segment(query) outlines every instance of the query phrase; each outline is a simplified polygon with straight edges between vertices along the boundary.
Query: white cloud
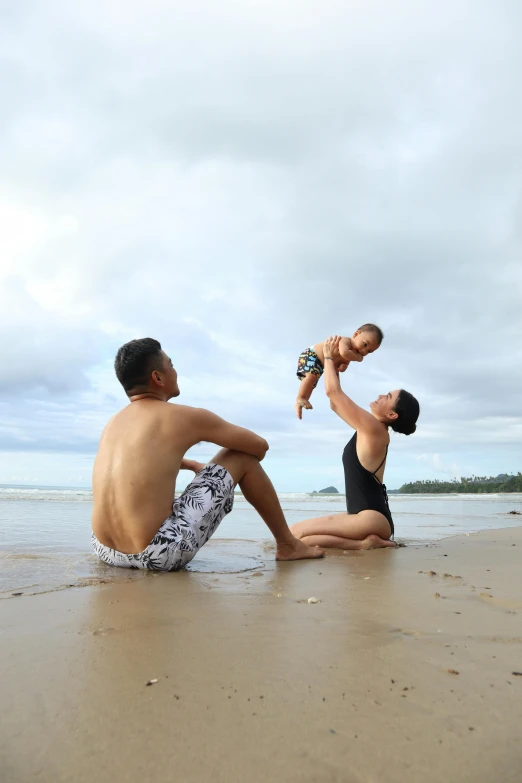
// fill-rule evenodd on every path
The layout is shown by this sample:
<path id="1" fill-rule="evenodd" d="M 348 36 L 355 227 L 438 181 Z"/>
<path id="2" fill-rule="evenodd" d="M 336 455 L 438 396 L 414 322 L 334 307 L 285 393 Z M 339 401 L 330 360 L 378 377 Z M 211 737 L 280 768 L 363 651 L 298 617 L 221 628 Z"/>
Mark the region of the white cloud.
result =
<path id="1" fill-rule="evenodd" d="M 419 397 L 422 412 L 418 431 L 413 438 L 394 438 L 387 470 L 387 485 L 436 475 L 440 465 L 465 466 L 479 474 L 519 468 L 522 455 L 521 242 L 521 108 L 516 99 L 522 56 L 517 38 L 521 10 L 512 2 L 467 4 L 358 2 L 313 4 L 281 3 L 124 3 L 114 0 L 52 3 L 21 2 L 6 11 L 0 37 L 0 97 L 5 110 L 0 149 L 4 185 L 0 195 L 0 338 L 2 342 L 0 447 L 4 456 L 32 453 L 56 466 L 53 483 L 60 483 L 68 453 L 91 457 L 104 422 L 124 400 L 110 366 L 119 344 L 136 336 L 156 336 L 170 353 L 181 374 L 183 401 L 204 406 L 270 437 L 268 468 L 280 489 L 309 489 L 315 474 L 341 481 L 340 453 L 349 433 L 329 410 L 320 390 L 313 396 L 314 411 L 301 423 L 293 419 L 296 357 L 303 348 L 332 332 L 351 333 L 362 321 L 377 321 L 387 334 L 382 349 L 344 377 L 345 387 L 362 405 L 389 388 L 406 387 Z"/>

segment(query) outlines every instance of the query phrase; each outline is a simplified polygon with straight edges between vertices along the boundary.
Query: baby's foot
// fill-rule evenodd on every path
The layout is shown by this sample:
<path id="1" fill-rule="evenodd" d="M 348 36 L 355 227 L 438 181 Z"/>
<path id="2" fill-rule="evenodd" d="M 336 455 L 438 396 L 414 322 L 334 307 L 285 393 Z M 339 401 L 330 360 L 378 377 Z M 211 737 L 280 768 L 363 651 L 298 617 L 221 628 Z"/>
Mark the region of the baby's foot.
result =
<path id="1" fill-rule="evenodd" d="M 309 401 L 303 398 L 297 398 L 294 408 L 299 419 L 302 419 L 302 412 L 303 408 L 307 410 L 311 410 L 314 408 Z"/>

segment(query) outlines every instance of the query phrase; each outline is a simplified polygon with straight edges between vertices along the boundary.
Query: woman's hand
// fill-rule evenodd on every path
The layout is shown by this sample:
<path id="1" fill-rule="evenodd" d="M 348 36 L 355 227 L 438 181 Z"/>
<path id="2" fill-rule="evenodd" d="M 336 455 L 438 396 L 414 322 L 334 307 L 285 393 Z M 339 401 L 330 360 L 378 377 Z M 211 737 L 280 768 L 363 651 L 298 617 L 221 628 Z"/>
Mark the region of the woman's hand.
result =
<path id="1" fill-rule="evenodd" d="M 324 359 L 330 359 L 335 360 L 336 356 L 339 356 L 339 344 L 341 337 L 336 335 L 328 338 L 324 343 L 323 347 Z"/>

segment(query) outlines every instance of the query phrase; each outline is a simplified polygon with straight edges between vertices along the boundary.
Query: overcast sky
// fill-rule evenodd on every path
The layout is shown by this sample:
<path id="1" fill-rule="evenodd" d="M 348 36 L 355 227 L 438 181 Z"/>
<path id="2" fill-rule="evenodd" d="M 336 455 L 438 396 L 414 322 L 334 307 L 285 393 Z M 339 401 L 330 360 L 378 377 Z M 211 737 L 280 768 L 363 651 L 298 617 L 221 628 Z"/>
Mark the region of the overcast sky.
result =
<path id="1" fill-rule="evenodd" d="M 344 373 L 343 389 L 363 406 L 388 390 L 404 387 L 418 397 L 422 410 L 415 436 L 393 435 L 385 482 L 392 489 L 411 479 L 522 471 L 522 209 L 521 6 L 516 0 L 414 1 L 198 0 L 77 0 L 15 1 L 1 3 L 0 48 L 0 265 L 0 482 L 88 485 L 98 438 L 107 419 L 127 402 L 111 368 L 116 349 L 130 338 L 151 336 L 160 340 L 180 374 L 181 403 L 206 407 L 267 437 L 271 448 L 264 464 L 279 491 L 314 490 L 332 483 L 342 488 L 341 452 L 352 431 L 329 410 L 321 382 L 301 423 L 294 416 L 296 360 L 301 350 L 333 333 L 349 335 L 364 321 L 375 321 L 386 333 L 380 350 Z M 216 449 L 202 444 L 194 455 L 208 459 Z"/>

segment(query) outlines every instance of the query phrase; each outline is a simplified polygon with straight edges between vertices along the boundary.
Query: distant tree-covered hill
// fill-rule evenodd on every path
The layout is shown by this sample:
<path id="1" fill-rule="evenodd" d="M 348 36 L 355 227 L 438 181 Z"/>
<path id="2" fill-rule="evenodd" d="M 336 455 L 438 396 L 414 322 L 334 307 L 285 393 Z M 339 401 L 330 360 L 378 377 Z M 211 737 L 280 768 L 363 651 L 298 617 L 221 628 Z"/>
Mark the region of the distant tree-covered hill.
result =
<path id="1" fill-rule="evenodd" d="M 312 494 L 339 494 L 339 491 L 334 486 L 330 486 L 328 487 L 323 489 L 318 492 L 314 491 L 313 490 Z"/>
<path id="2" fill-rule="evenodd" d="M 522 492 L 522 473 L 519 472 L 515 475 L 501 474 L 495 477 L 481 477 L 473 476 L 469 478 L 463 477 L 449 481 L 428 480 L 405 483 L 398 492 L 410 494 L 431 493 L 441 494 L 446 493 L 473 493 L 480 494 L 504 492 L 502 493 Z"/>

